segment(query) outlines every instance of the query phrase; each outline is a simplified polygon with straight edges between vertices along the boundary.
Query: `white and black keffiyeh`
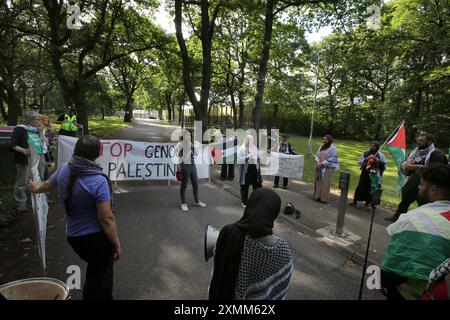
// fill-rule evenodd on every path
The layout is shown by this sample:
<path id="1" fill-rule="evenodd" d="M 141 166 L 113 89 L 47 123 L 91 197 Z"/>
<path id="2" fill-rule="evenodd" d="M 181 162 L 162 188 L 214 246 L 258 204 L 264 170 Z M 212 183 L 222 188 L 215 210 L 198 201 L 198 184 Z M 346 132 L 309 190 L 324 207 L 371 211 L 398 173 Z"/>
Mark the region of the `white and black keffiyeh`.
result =
<path id="1" fill-rule="evenodd" d="M 412 151 L 408 158 L 413 164 L 419 164 L 428 165 L 429 159 L 433 151 L 435 151 L 435 147 L 433 143 L 426 148 L 422 149 L 420 149 L 417 147 Z"/>
<path id="2" fill-rule="evenodd" d="M 234 299 L 241 300 L 280 300 L 286 298 L 289 283 L 293 267 L 291 253 L 287 243 L 284 239 L 280 238 L 275 245 L 269 246 L 251 238 L 247 235 L 245 239 L 239 269 L 235 290 L 235 295 Z"/>
<path id="3" fill-rule="evenodd" d="M 436 268 L 431 271 L 428 282 L 427 287 L 427 291 L 430 297 L 432 297 L 433 286 L 440 280 L 447 276 L 449 274 L 450 270 L 450 258 L 448 258 Z"/>

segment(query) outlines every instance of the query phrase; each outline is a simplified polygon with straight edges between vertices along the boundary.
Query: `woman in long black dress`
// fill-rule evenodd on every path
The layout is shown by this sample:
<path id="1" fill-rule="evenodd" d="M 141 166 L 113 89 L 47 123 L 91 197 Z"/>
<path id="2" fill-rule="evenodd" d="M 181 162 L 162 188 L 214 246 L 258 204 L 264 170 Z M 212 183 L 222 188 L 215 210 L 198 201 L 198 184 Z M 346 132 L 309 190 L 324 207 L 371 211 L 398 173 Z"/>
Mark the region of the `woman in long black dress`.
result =
<path id="1" fill-rule="evenodd" d="M 356 189 L 352 205 L 356 206 L 358 201 L 364 201 L 366 206 L 370 204 L 372 197 L 373 191 L 377 188 L 381 187 L 381 182 L 383 174 L 386 168 L 387 160 L 383 153 L 379 151 L 380 147 L 380 143 L 376 141 L 371 142 L 369 150 L 363 153 L 360 158 L 358 163 L 359 163 L 361 170 L 360 180 Z"/>

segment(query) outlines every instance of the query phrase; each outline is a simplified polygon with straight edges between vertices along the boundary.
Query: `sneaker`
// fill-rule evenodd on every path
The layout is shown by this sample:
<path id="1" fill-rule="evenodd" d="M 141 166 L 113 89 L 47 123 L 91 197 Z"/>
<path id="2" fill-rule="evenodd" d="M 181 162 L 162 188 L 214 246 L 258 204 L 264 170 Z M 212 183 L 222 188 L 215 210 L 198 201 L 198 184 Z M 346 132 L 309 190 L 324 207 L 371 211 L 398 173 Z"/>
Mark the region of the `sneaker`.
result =
<path id="1" fill-rule="evenodd" d="M 277 185 L 273 185 L 273 188 L 279 188 L 279 186 Z"/>
<path id="2" fill-rule="evenodd" d="M 242 207 L 245 208 L 246 208 L 246 205 L 243 203 L 241 203 Z"/>
<path id="3" fill-rule="evenodd" d="M 202 207 L 203 208 L 207 206 L 206 204 L 200 201 L 196 202 L 198 203 L 194 203 L 195 206 Z"/>
<path id="4" fill-rule="evenodd" d="M 181 204 L 181 210 L 185 212 L 189 211 L 188 210 L 188 208 L 187 204 Z"/>
<path id="5" fill-rule="evenodd" d="M 287 186 L 285 186 L 281 187 L 285 190 L 287 189 Z"/>

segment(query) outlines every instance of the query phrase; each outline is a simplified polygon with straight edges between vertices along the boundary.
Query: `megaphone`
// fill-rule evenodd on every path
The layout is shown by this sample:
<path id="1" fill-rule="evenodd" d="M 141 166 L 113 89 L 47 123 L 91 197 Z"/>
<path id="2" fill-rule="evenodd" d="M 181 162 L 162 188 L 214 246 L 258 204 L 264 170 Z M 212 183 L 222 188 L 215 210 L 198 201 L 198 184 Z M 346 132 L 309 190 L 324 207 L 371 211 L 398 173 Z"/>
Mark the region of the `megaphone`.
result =
<path id="1" fill-rule="evenodd" d="M 216 243 L 218 238 L 219 234 L 220 231 L 207 224 L 205 229 L 204 238 L 204 253 L 205 261 L 208 261 L 213 255 L 214 257 Z"/>

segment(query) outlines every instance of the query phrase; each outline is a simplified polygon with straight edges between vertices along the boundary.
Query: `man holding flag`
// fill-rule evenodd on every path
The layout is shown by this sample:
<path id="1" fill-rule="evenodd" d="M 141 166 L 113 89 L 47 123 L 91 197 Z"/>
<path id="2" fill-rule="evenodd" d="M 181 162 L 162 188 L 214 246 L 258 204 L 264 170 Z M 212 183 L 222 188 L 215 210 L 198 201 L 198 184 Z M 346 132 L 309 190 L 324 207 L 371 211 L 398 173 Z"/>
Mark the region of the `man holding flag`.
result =
<path id="1" fill-rule="evenodd" d="M 402 122 L 398 131 L 387 143 L 387 147 L 394 159 L 399 170 L 398 188 L 401 189 L 401 194 L 402 198 L 394 215 L 385 218 L 385 220 L 394 222 L 398 220 L 400 214 L 407 212 L 410 205 L 417 200 L 421 173 L 430 163 L 442 163 L 446 164 L 447 160 L 444 154 L 440 151 L 435 149 L 432 135 L 428 133 L 421 133 L 417 139 L 417 147 L 413 150 L 405 162 L 406 140 L 404 122 Z"/>

